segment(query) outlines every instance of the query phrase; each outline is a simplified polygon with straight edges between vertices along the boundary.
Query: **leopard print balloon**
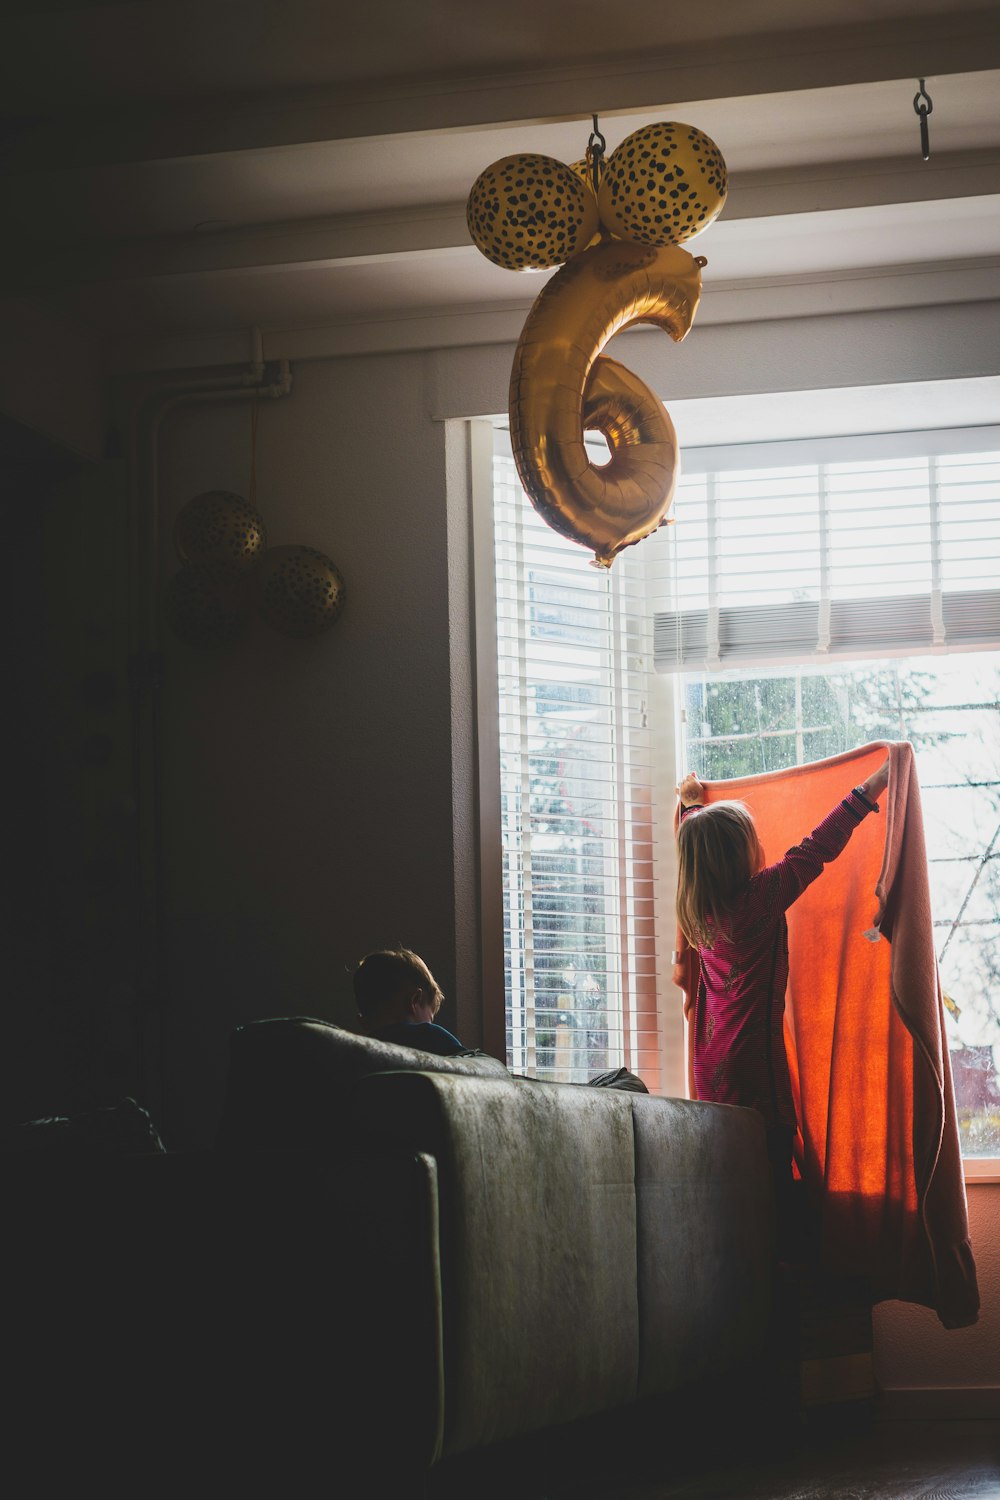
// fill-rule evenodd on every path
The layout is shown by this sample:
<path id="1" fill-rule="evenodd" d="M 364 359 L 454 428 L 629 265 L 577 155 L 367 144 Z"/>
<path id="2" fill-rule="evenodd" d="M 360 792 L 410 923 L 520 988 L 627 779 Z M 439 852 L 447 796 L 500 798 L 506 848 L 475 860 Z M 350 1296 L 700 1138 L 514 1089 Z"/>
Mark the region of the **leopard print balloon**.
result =
<path id="1" fill-rule="evenodd" d="M 318 549 L 301 545 L 286 545 L 267 549 L 253 576 L 258 613 L 276 632 L 293 637 L 306 637 L 315 635 L 331 626 L 341 615 L 345 597 L 344 579 L 333 561 Z"/>
<path id="2" fill-rule="evenodd" d="M 479 250 L 493 263 L 510 270 L 547 269 L 559 266 L 589 244 L 600 226 L 595 195 L 571 167 L 548 156 L 524 153 L 500 159 L 486 168 L 475 181 L 468 197 L 466 215 L 471 237 Z"/>
<path id="3" fill-rule="evenodd" d="M 176 518 L 173 533 L 174 548 L 179 559 L 186 564 L 197 559 L 223 561 L 241 567 L 249 567 L 256 563 L 266 548 L 266 526 L 257 508 L 240 495 L 226 491 L 216 490 L 202 493 L 186 503 Z"/>
<path id="4" fill-rule="evenodd" d="M 657 246 L 680 244 L 706 228 L 722 212 L 728 184 L 726 164 L 716 144 L 698 128 L 678 122 L 660 122 L 644 126 L 630 135 L 608 156 L 597 196 L 602 224 L 615 236 Z"/>

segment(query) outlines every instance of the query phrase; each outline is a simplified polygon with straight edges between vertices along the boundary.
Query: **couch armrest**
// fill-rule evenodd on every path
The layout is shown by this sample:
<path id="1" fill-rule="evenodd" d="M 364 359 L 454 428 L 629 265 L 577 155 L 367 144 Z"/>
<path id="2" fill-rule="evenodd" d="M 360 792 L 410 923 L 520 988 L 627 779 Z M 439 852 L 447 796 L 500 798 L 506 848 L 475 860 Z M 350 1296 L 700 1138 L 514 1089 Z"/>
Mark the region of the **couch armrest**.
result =
<path id="1" fill-rule="evenodd" d="M 12 1432 L 35 1472 L 61 1487 L 90 1462 L 123 1481 L 157 1463 L 156 1483 L 182 1494 L 196 1465 L 213 1467 L 224 1486 L 269 1484 L 274 1493 L 307 1491 L 331 1449 L 347 1458 L 420 1470 L 438 1456 L 442 1421 L 441 1308 L 436 1164 L 422 1153 L 353 1150 L 335 1155 L 295 1151 L 189 1152 L 108 1159 L 70 1159 L 37 1153 L 0 1163 L 8 1227 L 4 1359 Z M 384 1442 L 385 1410 L 394 1411 L 391 1453 Z"/>

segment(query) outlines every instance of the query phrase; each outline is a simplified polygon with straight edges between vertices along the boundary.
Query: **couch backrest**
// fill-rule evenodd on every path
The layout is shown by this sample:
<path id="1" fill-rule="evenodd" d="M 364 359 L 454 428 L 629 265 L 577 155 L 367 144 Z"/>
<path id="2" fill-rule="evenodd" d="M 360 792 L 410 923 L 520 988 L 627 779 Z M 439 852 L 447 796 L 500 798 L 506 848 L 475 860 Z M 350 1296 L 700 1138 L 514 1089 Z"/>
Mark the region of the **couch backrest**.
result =
<path id="1" fill-rule="evenodd" d="M 449 1455 L 612 1408 L 639 1397 L 662 1397 L 685 1385 L 753 1365 L 763 1345 L 770 1306 L 771 1222 L 770 1181 L 762 1117 L 754 1110 L 605 1089 L 515 1079 L 515 1085 L 423 1074 L 401 1077 L 384 1074 L 364 1079 L 355 1093 L 356 1134 L 379 1145 L 431 1154 L 438 1167 L 445 1350 L 443 1452 Z"/>
<path id="2" fill-rule="evenodd" d="M 323 1149 L 344 1145 L 353 1090 L 360 1079 L 381 1072 L 422 1072 L 484 1077 L 510 1082 L 508 1070 L 497 1058 L 474 1050 L 448 1058 L 362 1036 L 330 1023 L 310 1017 L 282 1017 L 250 1022 L 236 1029 L 231 1037 L 229 1069 L 218 1139 L 220 1150 Z"/>
<path id="3" fill-rule="evenodd" d="M 410 1228 L 390 1225 L 386 1212 L 402 1207 L 380 1170 L 395 1160 L 426 1163 L 435 1212 L 414 1219 L 430 1236 L 428 1334 L 391 1333 L 413 1366 L 437 1372 L 414 1441 L 430 1455 L 453 1455 L 676 1389 L 696 1378 L 711 1378 L 757 1357 L 766 1324 L 770 1284 L 770 1180 L 761 1118 L 753 1111 L 625 1091 L 521 1080 L 483 1053 L 443 1058 L 373 1041 L 309 1017 L 252 1022 L 235 1032 L 220 1144 L 235 1150 L 307 1148 L 336 1152 L 340 1160 L 330 1182 L 342 1214 L 354 1292 L 363 1308 L 383 1299 L 383 1277 L 368 1285 L 373 1258 L 361 1229 L 378 1245 L 413 1247 Z M 351 1189 L 345 1171 L 361 1174 Z"/>

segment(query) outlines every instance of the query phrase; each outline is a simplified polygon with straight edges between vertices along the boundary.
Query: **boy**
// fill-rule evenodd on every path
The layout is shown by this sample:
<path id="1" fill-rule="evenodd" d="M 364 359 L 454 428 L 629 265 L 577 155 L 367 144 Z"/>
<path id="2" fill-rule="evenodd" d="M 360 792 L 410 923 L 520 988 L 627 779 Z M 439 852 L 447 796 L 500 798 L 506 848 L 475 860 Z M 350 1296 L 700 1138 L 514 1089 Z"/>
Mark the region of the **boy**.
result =
<path id="1" fill-rule="evenodd" d="M 375 951 L 364 958 L 353 973 L 353 988 L 360 1018 L 367 1033 L 375 1039 L 400 1044 L 443 1056 L 454 1055 L 468 1051 L 455 1035 L 434 1021 L 443 1000 L 443 994 L 423 960 L 408 948 Z"/>

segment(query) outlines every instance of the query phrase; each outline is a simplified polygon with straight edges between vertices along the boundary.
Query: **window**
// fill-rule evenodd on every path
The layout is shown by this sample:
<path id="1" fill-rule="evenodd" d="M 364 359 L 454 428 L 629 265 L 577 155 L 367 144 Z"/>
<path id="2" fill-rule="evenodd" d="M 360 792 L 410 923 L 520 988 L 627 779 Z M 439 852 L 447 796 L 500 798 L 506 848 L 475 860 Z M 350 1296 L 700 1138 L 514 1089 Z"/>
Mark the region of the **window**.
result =
<path id="1" fill-rule="evenodd" d="M 512 1069 L 546 1079 L 577 1082 L 623 1064 L 654 1080 L 659 1070 L 654 922 L 650 731 L 647 706 L 652 628 L 639 569 L 624 559 L 608 572 L 587 567 L 579 547 L 556 534 L 538 517 L 521 490 L 505 432 L 499 434 L 495 460 L 494 526 L 507 1048 Z"/>
<path id="2" fill-rule="evenodd" d="M 673 929 L 672 809 L 677 764 L 717 779 L 814 760 L 880 738 L 907 738 L 918 752 L 938 949 L 963 1148 L 969 1158 L 1000 1154 L 1000 456 L 973 432 L 842 440 L 784 450 L 774 445 L 687 454 L 670 525 L 620 556 L 609 573 L 588 567 L 585 551 L 545 527 L 520 490 L 505 432 L 496 434 L 495 518 L 508 1048 L 513 1067 L 545 1077 L 578 1079 L 625 1061 L 655 1087 L 678 1090 L 677 1059 L 662 1069 L 678 1007 L 669 976 Z"/>
<path id="3" fill-rule="evenodd" d="M 833 460 L 768 467 L 706 469 L 683 480 L 660 567 L 660 608 L 654 602 L 657 667 L 680 676 L 678 743 L 683 764 L 711 779 L 744 775 L 814 760 L 881 738 L 908 739 L 917 749 L 937 946 L 963 1151 L 969 1157 L 1000 1156 L 1000 651 L 985 648 L 1000 645 L 1000 452 L 882 454 L 886 443 L 869 440 L 870 456 Z"/>
<path id="4" fill-rule="evenodd" d="M 803 763 L 882 738 L 908 739 L 917 750 L 936 941 L 963 1154 L 994 1158 L 1000 1150 L 1000 651 L 966 656 L 934 656 L 738 672 L 684 674 L 683 764 L 709 779 L 732 777 Z"/>

